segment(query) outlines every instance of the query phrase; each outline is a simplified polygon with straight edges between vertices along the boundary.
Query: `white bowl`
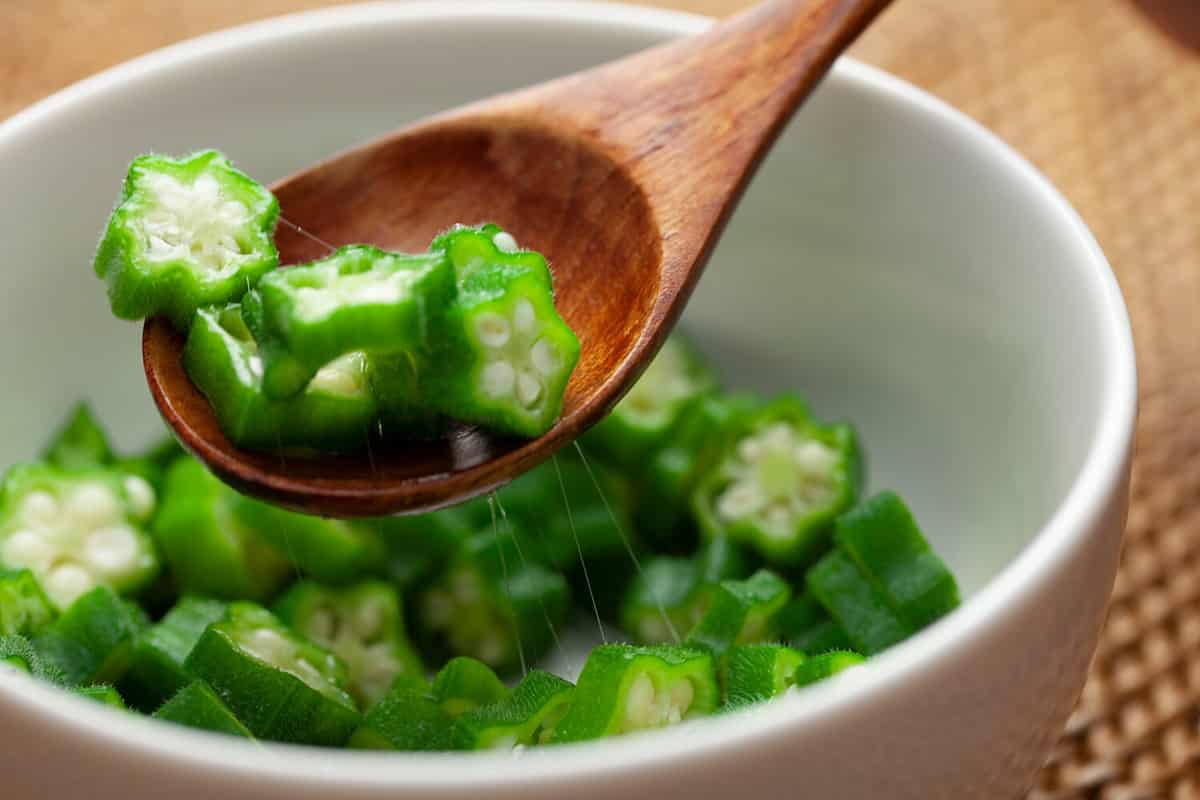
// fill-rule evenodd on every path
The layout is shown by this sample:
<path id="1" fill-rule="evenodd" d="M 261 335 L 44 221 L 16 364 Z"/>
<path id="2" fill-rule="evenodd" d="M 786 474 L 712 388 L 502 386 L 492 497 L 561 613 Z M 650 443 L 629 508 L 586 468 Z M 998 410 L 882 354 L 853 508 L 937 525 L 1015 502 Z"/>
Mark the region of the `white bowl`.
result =
<path id="1" fill-rule="evenodd" d="M 842 61 L 783 138 L 746 197 L 687 312 L 687 325 L 726 368 L 732 385 L 804 392 L 821 414 L 856 420 L 869 452 L 872 484 L 901 490 L 961 579 L 968 598 L 961 610 L 862 668 L 750 713 L 644 736 L 510 756 L 373 754 L 248 745 L 116 714 L 10 675 L 0 675 L 0 766 L 6 797 L 338 798 L 704 798 L 708 797 L 919 798 L 1017 797 L 1032 779 L 1081 687 L 1113 579 L 1125 512 L 1136 387 L 1131 334 L 1119 290 L 1099 248 L 1072 209 L 1031 167 L 982 128 L 911 86 L 860 64 Z M 266 180 L 430 112 L 602 61 L 708 25 L 702 18 L 620 6 L 546 2 L 426 3 L 341 8 L 280 19 L 216 34 L 152 54 L 70 88 L 0 125 L 0 227 L 8 289 L 0 297 L 0 361 L 7 373 L 0 412 L 0 455 L 5 463 L 29 458 L 73 400 L 89 396 L 126 445 L 148 437 L 158 424 L 141 378 L 137 328 L 110 319 L 100 284 L 90 274 L 90 255 L 128 159 L 147 149 L 175 152 L 214 145 Z"/>

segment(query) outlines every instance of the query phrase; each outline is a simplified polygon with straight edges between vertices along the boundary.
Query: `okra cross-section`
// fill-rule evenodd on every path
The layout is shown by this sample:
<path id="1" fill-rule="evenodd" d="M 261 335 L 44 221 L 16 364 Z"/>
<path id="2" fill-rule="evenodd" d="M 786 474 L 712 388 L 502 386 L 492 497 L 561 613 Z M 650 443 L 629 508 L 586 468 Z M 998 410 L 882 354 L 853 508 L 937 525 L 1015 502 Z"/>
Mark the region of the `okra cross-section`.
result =
<path id="1" fill-rule="evenodd" d="M 771 644 L 757 644 L 731 647 L 721 665 L 722 682 L 726 706 L 730 708 L 738 708 L 766 701 L 781 694 L 794 685 L 796 670 L 806 658 L 802 653 L 789 647 Z"/>
<path id="2" fill-rule="evenodd" d="M 331 746 L 343 745 L 361 720 L 353 699 L 344 690 L 346 666 L 329 651 L 297 636 L 268 611 L 252 603 L 232 603 L 222 619 L 208 627 L 185 661 L 185 671 L 208 684 L 255 737 L 284 742 Z"/>
<path id="3" fill-rule="evenodd" d="M 572 702 L 566 714 L 555 728 L 551 741 L 558 743 L 588 740 L 641 730 L 659 728 L 713 713 L 719 705 L 720 693 L 714 659 L 711 653 L 695 648 L 666 646 L 644 647 L 612 644 L 599 646 L 593 649 L 580 675 Z"/>
<path id="4" fill-rule="evenodd" d="M 689 635 L 686 643 L 694 647 L 707 649 L 720 659 L 733 645 L 757 643 L 773 637 L 776 625 L 775 617 L 791 597 L 791 587 L 784 579 L 774 573 L 764 569 L 741 581 L 727 580 L 720 583 L 704 616 Z"/>
<path id="5" fill-rule="evenodd" d="M 322 260 L 277 271 L 266 275 L 243 301 L 243 317 L 260 347 L 263 363 L 263 390 L 269 398 L 287 398 L 301 391 L 321 367 L 350 352 L 393 353 L 423 349 L 437 319 L 454 298 L 454 273 L 446 257 L 440 253 L 413 255 L 387 252 L 367 245 L 344 246 Z"/>
<path id="6" fill-rule="evenodd" d="M 486 749 L 508 749 L 543 744 L 550 740 L 558 723 L 566 713 L 574 693 L 574 686 L 561 678 L 540 670 L 533 670 L 515 687 L 510 695 L 499 702 L 476 709 L 460 716 L 455 722 L 455 740 L 459 749 L 477 750 Z"/>
<path id="7" fill-rule="evenodd" d="M 769 562 L 784 565 L 803 564 L 819 552 L 827 543 L 835 517 L 854 503 L 860 481 L 860 459 L 855 432 L 847 425 L 820 426 L 811 420 L 804 405 L 797 398 L 786 396 L 734 423 L 721 455 L 698 481 L 691 503 L 703 530 L 710 536 L 725 535 L 754 547 Z"/>
<path id="8" fill-rule="evenodd" d="M 146 154 L 131 162 L 119 204 L 111 216 L 95 258 L 95 273 L 107 282 L 111 311 L 121 319 L 139 319 L 165 313 L 180 330 L 186 330 L 197 308 L 237 300 L 266 273 L 279 265 L 273 235 L 279 212 L 278 202 L 269 191 L 233 167 L 221 153 L 209 150 L 181 159 Z"/>
<path id="9" fill-rule="evenodd" d="M 12 467 L 0 488 L 0 566 L 30 569 L 53 604 L 61 610 L 90 589 L 103 584 L 123 593 L 131 593 L 148 584 L 159 571 L 159 561 L 152 542 L 142 528 L 155 510 L 156 498 L 153 488 L 141 477 L 104 469 L 66 471 L 38 463 Z"/>

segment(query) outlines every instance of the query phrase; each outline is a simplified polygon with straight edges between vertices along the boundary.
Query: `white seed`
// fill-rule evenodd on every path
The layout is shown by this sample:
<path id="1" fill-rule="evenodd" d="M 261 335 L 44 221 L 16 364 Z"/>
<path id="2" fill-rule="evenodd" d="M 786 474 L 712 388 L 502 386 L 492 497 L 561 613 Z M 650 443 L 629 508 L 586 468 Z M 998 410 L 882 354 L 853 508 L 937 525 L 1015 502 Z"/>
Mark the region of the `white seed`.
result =
<path id="1" fill-rule="evenodd" d="M 68 606 L 77 598 L 95 586 L 96 582 L 90 573 L 78 564 L 70 563 L 63 563 L 53 568 L 47 575 L 45 581 L 46 591 L 59 607 L 64 608 Z"/>
<path id="2" fill-rule="evenodd" d="M 309 638 L 322 643 L 327 643 L 333 640 L 337 626 L 334 612 L 326 608 L 320 608 L 313 612 L 308 621 L 306 627 Z"/>
<path id="3" fill-rule="evenodd" d="M 762 443 L 756 438 L 748 438 L 743 440 L 738 444 L 737 449 L 738 455 L 743 461 L 752 462 L 758 459 L 762 452 Z"/>
<path id="4" fill-rule="evenodd" d="M 103 574 L 112 575 L 130 571 L 137 566 L 139 551 L 138 543 L 134 531 L 127 526 L 117 525 L 96 530 L 87 536 L 83 545 L 83 558 L 91 566 Z"/>
<path id="5" fill-rule="evenodd" d="M 292 657 L 295 646 L 278 632 L 270 628 L 257 628 L 247 634 L 239 637 L 239 643 L 241 647 L 252 655 L 270 664 L 278 666 L 286 664 Z"/>
<path id="6" fill-rule="evenodd" d="M 512 365 L 506 361 L 497 361 L 489 364 L 484 367 L 481 374 L 483 393 L 492 398 L 504 398 L 512 395 L 516 379 L 516 373 Z"/>
<path id="7" fill-rule="evenodd" d="M 517 396 L 521 404 L 528 408 L 532 408 L 539 400 L 542 394 L 542 386 L 540 381 L 531 371 L 522 370 L 518 373 L 517 384 Z"/>
<path id="8" fill-rule="evenodd" d="M 647 674 L 641 673 L 633 681 L 629 687 L 626 697 L 625 717 L 632 727 L 644 727 L 651 723 L 656 714 L 655 689 L 652 681 Z"/>
<path id="9" fill-rule="evenodd" d="M 780 538 L 785 538 L 789 537 L 791 533 L 790 524 L 792 520 L 791 509 L 785 504 L 774 504 L 766 511 L 766 517 L 771 534 Z"/>
<path id="10" fill-rule="evenodd" d="M 21 529 L 14 532 L 7 537 L 0 548 L 0 561 L 14 567 L 33 567 L 45 564 L 54 556 L 55 548 L 46 538 L 32 531 Z"/>
<path id="11" fill-rule="evenodd" d="M 109 488 L 100 483 L 87 483 L 76 488 L 68 497 L 66 503 L 66 513 L 81 527 L 97 527 L 116 519 L 120 513 L 120 507 L 117 499 Z"/>
<path id="12" fill-rule="evenodd" d="M 500 348 L 507 344 L 511 336 L 511 328 L 507 320 L 499 314 L 494 312 L 485 312 L 475 318 L 475 328 L 477 339 L 487 348 Z"/>
<path id="13" fill-rule="evenodd" d="M 558 356 L 552 344 L 545 339 L 539 339 L 532 345 L 530 353 L 531 361 L 536 370 L 543 375 L 548 377 L 554 374 L 558 368 L 559 362 Z"/>
<path id="14" fill-rule="evenodd" d="M 795 447 L 793 456 L 798 466 L 807 472 L 820 475 L 828 472 L 836 463 L 836 455 L 833 450 L 816 441 L 805 441 Z"/>
<path id="15" fill-rule="evenodd" d="M 369 598 L 356 609 L 352 619 L 352 623 L 356 634 L 363 639 L 370 639 L 378 636 L 382 629 L 385 615 L 385 610 L 376 598 Z"/>
<path id="16" fill-rule="evenodd" d="M 681 715 L 687 713 L 694 700 L 695 693 L 693 685 L 691 681 L 686 678 L 675 683 L 671 688 L 669 701 L 671 709 Z"/>
<path id="17" fill-rule="evenodd" d="M 527 334 L 533 332 L 536 327 L 536 312 L 531 302 L 525 298 L 520 298 L 516 303 L 513 309 L 513 319 L 515 327 L 519 332 Z"/>
<path id="18" fill-rule="evenodd" d="M 718 499 L 716 509 L 718 514 L 725 520 L 735 520 L 757 512 L 766 502 L 766 498 L 756 484 L 750 480 L 736 483 L 724 491 Z"/>
<path id="19" fill-rule="evenodd" d="M 302 657 L 295 660 L 293 668 L 293 673 L 311 687 L 320 691 L 326 684 L 326 680 L 324 675 L 310 662 Z M 279 666 L 286 668 L 284 663 L 280 663 Z"/>
<path id="20" fill-rule="evenodd" d="M 321 368 L 310 381 L 309 388 L 322 393 L 349 396 L 358 394 L 362 390 L 363 362 L 364 354 L 360 352 L 352 352 L 340 357 Z"/>
<path id="21" fill-rule="evenodd" d="M 124 481 L 124 488 L 131 508 L 135 516 L 142 519 L 146 519 L 153 513 L 156 500 L 154 489 L 147 481 L 140 477 L 130 475 Z"/>
<path id="22" fill-rule="evenodd" d="M 518 252 L 519 248 L 516 240 L 509 232 L 502 231 L 497 233 L 493 237 L 493 243 L 502 253 L 513 253 Z"/>
<path id="23" fill-rule="evenodd" d="M 52 494 L 44 491 L 34 491 L 25 497 L 21 505 L 21 512 L 27 522 L 38 527 L 47 527 L 56 523 L 59 513 L 58 503 Z"/>

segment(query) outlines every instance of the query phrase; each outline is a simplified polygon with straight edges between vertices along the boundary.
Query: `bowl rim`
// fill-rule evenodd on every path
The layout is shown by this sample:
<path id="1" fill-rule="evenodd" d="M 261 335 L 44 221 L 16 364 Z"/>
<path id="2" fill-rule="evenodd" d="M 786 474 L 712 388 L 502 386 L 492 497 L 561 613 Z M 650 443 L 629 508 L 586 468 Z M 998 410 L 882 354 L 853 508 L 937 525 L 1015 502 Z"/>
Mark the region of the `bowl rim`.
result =
<path id="1" fill-rule="evenodd" d="M 929 665 L 965 652 L 1027 597 L 1056 578 L 1086 542 L 1117 493 L 1124 492 L 1136 413 L 1136 370 L 1131 325 L 1117 281 L 1101 249 L 1079 215 L 1040 172 L 981 125 L 915 86 L 873 67 L 843 57 L 829 77 L 870 95 L 871 101 L 895 103 L 951 129 L 954 135 L 973 141 L 980 154 L 1023 183 L 1032 203 L 1040 204 L 1070 238 L 1079 256 L 1068 260 L 1104 329 L 1098 345 L 1106 371 L 1096 431 L 1083 465 L 1054 513 L 1018 555 L 952 614 L 898 646 L 872 659 L 870 667 L 852 670 L 755 712 L 653 733 L 556 748 L 551 758 L 532 750 L 517 758 L 507 754 L 323 752 L 318 760 L 311 749 L 270 743 L 260 747 L 136 717 L 119 717 L 98 706 L 18 676 L 0 674 L 0 700 L 42 719 L 76 743 L 136 757 L 152 754 L 179 770 L 219 770 L 224 776 L 307 789 L 365 790 L 375 788 L 451 791 L 487 785 L 530 786 L 568 779 L 597 778 L 721 755 L 726 757 L 789 728 L 798 730 L 871 703 L 879 695 L 900 690 Z M 566 0 L 419 0 L 404 4 L 372 3 L 328 8 L 275 17 L 207 34 L 148 53 L 82 80 L 0 122 L 0 148 L 77 107 L 84 106 L 130 82 L 174 68 L 193 68 L 224 53 L 299 35 L 337 36 L 338 30 L 376 24 L 450 23 L 461 18 L 600 24 L 667 36 L 695 34 L 707 28 L 713 20 L 689 13 L 615 4 Z"/>

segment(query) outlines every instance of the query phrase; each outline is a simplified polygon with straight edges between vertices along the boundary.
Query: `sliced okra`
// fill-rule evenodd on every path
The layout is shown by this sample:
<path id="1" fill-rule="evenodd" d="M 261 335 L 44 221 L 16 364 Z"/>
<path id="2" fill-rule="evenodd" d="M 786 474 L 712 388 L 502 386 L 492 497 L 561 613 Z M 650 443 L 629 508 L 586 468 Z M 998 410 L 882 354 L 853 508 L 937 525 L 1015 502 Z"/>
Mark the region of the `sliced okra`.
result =
<path id="1" fill-rule="evenodd" d="M 117 683 L 126 672 L 135 638 L 147 627 L 148 621 L 141 609 L 132 603 L 121 599 L 109 587 L 97 586 L 74 601 L 62 615 L 33 639 L 34 645 L 43 659 L 63 673 L 69 684 L 78 685 L 101 683 Z"/>
<path id="2" fill-rule="evenodd" d="M 894 492 L 886 491 L 873 496 L 839 518 L 836 525 L 834 537 L 837 545 L 879 589 L 892 608 L 913 631 L 920 630 L 957 607 L 959 603 L 958 587 L 952 573 L 930 547 L 906 505 Z"/>
<path id="3" fill-rule="evenodd" d="M 761 410 L 754 411 L 733 422 L 722 451 L 700 478 L 692 498 L 693 510 L 704 532 L 710 536 L 727 536 L 750 545 L 772 564 L 799 565 L 808 562 L 827 545 L 835 518 L 854 503 L 860 482 L 861 465 L 856 435 L 848 425 L 821 426 L 812 421 L 800 399 L 786 395 Z"/>
<path id="4" fill-rule="evenodd" d="M 507 245 L 506 234 L 493 226 L 478 228 L 456 228 L 434 240 L 431 250 L 446 253 L 456 273 L 458 298 L 447 310 L 443 333 L 438 337 L 427 365 L 425 387 L 442 412 L 464 422 L 482 425 L 498 433 L 532 437 L 545 433 L 559 417 L 567 384 L 579 357 L 579 341 L 554 306 L 550 273 L 542 256 L 528 251 L 507 252 L 494 244 L 498 236 Z"/>
<path id="5" fill-rule="evenodd" d="M 774 618 L 791 597 L 791 586 L 777 574 L 764 569 L 741 581 L 728 580 L 720 582 L 704 615 L 689 635 L 686 643 L 694 647 L 707 649 L 720 659 L 733 645 L 763 642 L 774 636 L 777 624 Z"/>
<path id="6" fill-rule="evenodd" d="M 807 658 L 798 666 L 794 675 L 794 686 L 801 687 L 815 683 L 844 670 L 863 664 L 865 660 L 863 656 L 856 652 L 848 650 L 839 650 L 825 653 Z"/>
<path id="7" fill-rule="evenodd" d="M 168 470 L 177 460 L 186 457 L 186 453 L 173 436 L 167 435 L 140 451 L 115 458 L 112 463 L 113 467 L 123 472 L 141 477 L 151 485 L 160 495 L 165 488 L 165 477 Z"/>
<path id="8" fill-rule="evenodd" d="M 68 686 L 67 676 L 56 666 L 43 657 L 27 637 L 19 635 L 0 635 L 0 673 L 7 669 L 25 673 L 36 679 L 59 686 Z"/>
<path id="9" fill-rule="evenodd" d="M 87 403 L 78 403 L 60 426 L 43 452 L 42 459 L 51 465 L 66 469 L 83 469 L 106 466 L 112 462 L 114 457 L 107 435 Z"/>
<path id="10" fill-rule="evenodd" d="M 905 639 L 914 632 L 892 609 L 883 595 L 859 569 L 851 558 L 839 550 L 832 550 L 806 572 L 806 584 L 809 591 L 845 632 L 854 649 L 866 655 L 873 655 Z"/>
<path id="11" fill-rule="evenodd" d="M 152 531 L 180 591 L 230 600 L 237 599 L 263 600 L 274 594 L 294 572 L 287 557 L 268 543 L 258 532 L 235 519 L 232 510 L 238 494 L 210 473 L 202 463 L 190 457 L 177 460 L 167 472 L 162 507 L 155 519 Z"/>
<path id="12" fill-rule="evenodd" d="M 365 448 L 376 427 L 377 406 L 370 386 L 369 363 L 365 354 L 355 351 L 340 355 L 321 367 L 298 395 L 274 401 L 263 390 L 263 362 L 259 348 L 242 318 L 240 306 L 234 304 L 198 310 L 184 348 L 183 362 L 190 379 L 208 399 L 223 433 L 238 447 L 275 452 L 355 452 Z"/>
<path id="13" fill-rule="evenodd" d="M 806 589 L 791 599 L 776 616 L 779 636 L 789 642 L 793 648 L 810 655 L 837 650 L 848 650 L 851 646 L 848 636 L 810 592 Z"/>
<path id="14" fill-rule="evenodd" d="M 98 685 L 83 686 L 73 689 L 72 693 L 78 696 L 118 710 L 128 710 L 127 706 L 119 691 L 113 686 L 106 684 L 96 684 Z"/>
<path id="15" fill-rule="evenodd" d="M 611 644 L 598 646 L 592 650 L 577 683 L 573 700 L 566 714 L 555 728 L 550 741 L 560 743 L 588 740 L 640 730 L 659 728 L 713 713 L 719 705 L 720 691 L 712 653 L 693 648 L 673 646 L 644 647 Z"/>
<path id="16" fill-rule="evenodd" d="M 487 705 L 466 713 L 457 718 L 454 731 L 457 750 L 508 749 L 546 744 L 553 735 L 556 726 L 566 713 L 574 693 L 574 686 L 561 678 L 540 670 L 533 670 L 516 686 L 508 697 L 493 704 Z"/>
<path id="17" fill-rule="evenodd" d="M 211 687 L 203 681 L 194 681 L 182 687 L 151 715 L 156 719 L 212 732 L 252 739 L 253 735 L 237 718 Z"/>
<path id="18" fill-rule="evenodd" d="M 207 627 L 185 662 L 185 671 L 208 684 L 254 736 L 267 740 L 338 747 L 344 744 L 361 720 L 353 699 L 345 690 L 346 667 L 337 657 L 325 649 L 296 635 L 266 609 L 251 603 L 231 603 L 222 619 Z"/>
<path id="19" fill-rule="evenodd" d="M 805 659 L 804 654 L 790 647 L 772 644 L 735 645 L 727 653 L 720 667 L 726 707 L 738 708 L 763 702 L 783 693 L 795 683 L 795 672 Z"/>
<path id="20" fill-rule="evenodd" d="M 317 261 L 268 273 L 243 300 L 242 316 L 260 347 L 263 364 L 263 390 L 269 398 L 287 398 L 303 390 L 320 368 L 349 352 L 388 353 L 412 351 L 424 347 L 442 310 L 452 302 L 455 290 L 454 272 L 445 254 L 437 252 L 415 255 L 388 252 L 368 245 L 348 245 Z"/>
<path id="21" fill-rule="evenodd" d="M 27 569 L 7 570 L 0 567 L 0 636 L 13 635 L 29 636 L 38 633 L 54 620 L 57 612 L 31 571 Z"/>
<path id="22" fill-rule="evenodd" d="M 143 529 L 156 507 L 156 492 L 143 478 L 107 469 L 67 471 L 39 463 L 12 467 L 0 488 L 0 566 L 30 569 L 53 604 L 61 610 L 95 586 L 106 585 L 122 593 L 132 593 L 146 586 L 159 572 L 159 561 L 152 541 Z"/>
<path id="23" fill-rule="evenodd" d="M 449 559 L 474 531 L 464 512 L 456 507 L 425 514 L 397 516 L 367 520 L 363 524 L 376 530 L 386 553 L 383 573 L 401 589 L 407 589 L 432 577 L 441 570 Z"/>
<path id="24" fill-rule="evenodd" d="M 217 600 L 195 596 L 185 596 L 157 623 L 138 636 L 133 646 L 129 668 L 120 685 L 131 703 L 141 709 L 154 709 L 192 681 L 191 677 L 184 671 L 183 664 L 207 626 L 224 617 L 226 603 Z"/>
<path id="25" fill-rule="evenodd" d="M 431 406 L 425 385 L 424 352 L 409 351 L 392 353 L 371 353 L 368 360 L 368 373 L 371 390 L 376 400 L 378 411 L 378 435 L 384 441 L 407 440 L 430 440 L 445 434 L 449 426 L 449 420 L 444 413 Z"/>
<path id="26" fill-rule="evenodd" d="M 436 675 L 431 690 L 431 695 L 453 719 L 471 711 L 503 702 L 510 695 L 510 691 L 490 667 L 477 659 L 461 656 L 450 659 Z"/>
<path id="27" fill-rule="evenodd" d="M 279 212 L 278 202 L 268 190 L 238 170 L 219 152 L 208 150 L 180 159 L 154 155 L 139 156 L 130 166 L 119 203 L 110 218 L 94 262 L 95 274 L 106 281 L 113 314 L 122 319 L 139 319 L 165 313 L 180 330 L 186 330 L 197 308 L 236 300 L 269 271 L 279 265 L 273 235 Z"/>
<path id="28" fill-rule="evenodd" d="M 419 751 L 450 750 L 454 748 L 453 719 L 429 693 L 427 689 L 402 681 L 390 690 L 382 699 L 369 709 L 347 743 L 348 748 L 356 749 Z"/>
<path id="29" fill-rule="evenodd" d="M 400 595 L 394 587 L 382 581 L 366 581 L 341 589 L 329 587 L 309 581 L 301 581 L 290 588 L 275 604 L 275 613 L 295 631 L 334 653 L 348 666 L 347 689 L 363 709 L 369 707 L 387 693 L 399 674 L 423 675 L 423 667 L 406 634 Z"/>

